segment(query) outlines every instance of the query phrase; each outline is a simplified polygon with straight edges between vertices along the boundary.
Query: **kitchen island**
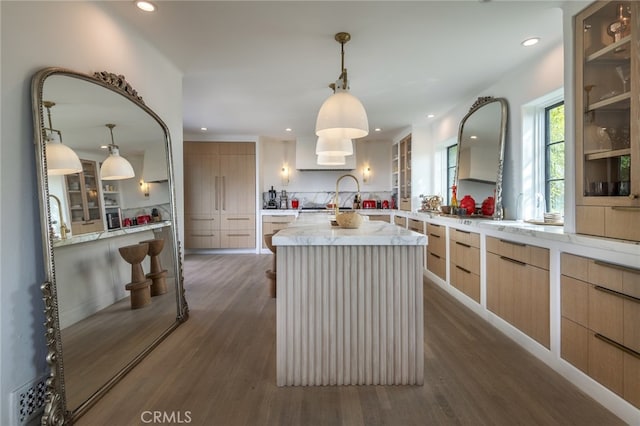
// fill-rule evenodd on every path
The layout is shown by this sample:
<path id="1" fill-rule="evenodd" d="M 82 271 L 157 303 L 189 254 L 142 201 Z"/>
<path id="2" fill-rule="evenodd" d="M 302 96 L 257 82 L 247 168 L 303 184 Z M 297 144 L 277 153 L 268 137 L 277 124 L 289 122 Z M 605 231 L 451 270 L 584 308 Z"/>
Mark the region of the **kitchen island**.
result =
<path id="1" fill-rule="evenodd" d="M 346 385 L 423 385 L 423 259 L 427 236 L 388 223 L 364 221 L 358 229 L 344 229 L 331 226 L 331 215 L 313 215 L 308 219 L 302 217 L 273 236 L 273 243 L 277 248 L 277 386 Z"/>

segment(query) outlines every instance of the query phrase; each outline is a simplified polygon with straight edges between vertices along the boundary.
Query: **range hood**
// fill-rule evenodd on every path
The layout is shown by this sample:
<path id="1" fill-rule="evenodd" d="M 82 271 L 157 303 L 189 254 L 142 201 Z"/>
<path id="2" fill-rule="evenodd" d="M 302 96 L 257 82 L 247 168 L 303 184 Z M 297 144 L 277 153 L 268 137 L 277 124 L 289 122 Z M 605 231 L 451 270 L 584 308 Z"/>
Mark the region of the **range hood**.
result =
<path id="1" fill-rule="evenodd" d="M 352 170 L 356 169 L 356 155 L 355 150 L 353 155 L 345 157 L 346 161 L 344 165 L 335 166 L 335 165 L 330 166 L 320 165 L 317 164 L 317 158 L 315 151 L 317 136 L 311 137 L 298 137 L 296 141 L 296 169 L 301 171 L 322 170 Z"/>

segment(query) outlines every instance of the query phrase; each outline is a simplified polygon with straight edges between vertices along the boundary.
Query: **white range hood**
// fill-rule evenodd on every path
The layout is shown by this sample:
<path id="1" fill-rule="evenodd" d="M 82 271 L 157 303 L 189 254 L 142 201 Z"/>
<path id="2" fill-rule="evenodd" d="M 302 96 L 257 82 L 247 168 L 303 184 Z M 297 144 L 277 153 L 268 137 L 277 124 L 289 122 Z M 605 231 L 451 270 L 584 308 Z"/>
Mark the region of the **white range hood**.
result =
<path id="1" fill-rule="evenodd" d="M 296 161 L 295 166 L 297 170 L 352 170 L 356 169 L 356 158 L 355 149 L 353 155 L 344 157 L 346 161 L 344 165 L 338 165 L 326 166 L 317 164 L 317 156 L 315 152 L 317 137 L 313 136 L 314 137 L 298 137 L 296 143 Z"/>

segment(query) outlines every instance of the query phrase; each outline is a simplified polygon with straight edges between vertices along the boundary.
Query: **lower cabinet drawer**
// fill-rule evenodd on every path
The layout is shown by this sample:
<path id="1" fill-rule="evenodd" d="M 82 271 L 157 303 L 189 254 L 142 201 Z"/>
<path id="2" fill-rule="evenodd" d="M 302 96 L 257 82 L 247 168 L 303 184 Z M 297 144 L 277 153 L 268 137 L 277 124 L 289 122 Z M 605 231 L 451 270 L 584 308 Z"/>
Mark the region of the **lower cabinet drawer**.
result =
<path id="1" fill-rule="evenodd" d="M 473 247 L 458 241 L 450 240 L 450 252 L 451 262 L 475 274 L 480 275 L 480 253 L 479 248 Z"/>
<path id="2" fill-rule="evenodd" d="M 411 230 L 420 233 L 424 234 L 426 233 L 425 228 L 425 224 L 423 221 L 412 219 L 408 219 L 408 223 L 407 227 Z"/>
<path id="3" fill-rule="evenodd" d="M 221 232 L 220 243 L 221 241 L 221 247 L 226 248 L 251 248 L 255 247 L 255 230 L 227 230 Z"/>
<path id="4" fill-rule="evenodd" d="M 612 345 L 596 337 L 595 333 L 589 332 L 588 353 L 589 364 L 588 372 L 591 377 L 617 394 L 623 397 L 624 385 L 624 352 Z"/>
<path id="5" fill-rule="evenodd" d="M 407 222 L 407 218 L 405 217 L 398 216 L 394 216 L 394 224 L 398 226 L 400 226 L 406 228 Z"/>
<path id="6" fill-rule="evenodd" d="M 432 252 L 428 248 L 427 253 L 427 269 L 444 280 L 446 280 L 446 258 L 437 254 Z"/>
<path id="7" fill-rule="evenodd" d="M 456 264 L 452 261 L 450 265 L 450 281 L 452 285 L 478 303 L 480 303 L 480 276 Z"/>
<path id="8" fill-rule="evenodd" d="M 221 229 L 226 230 L 233 230 L 248 229 L 255 228 L 255 215 L 245 215 L 223 214 L 220 221 L 221 223 Z"/>
<path id="9" fill-rule="evenodd" d="M 562 317 L 561 322 L 561 357 L 579 369 L 588 374 L 588 352 L 589 330 L 581 325 L 567 318 Z"/>
<path id="10" fill-rule="evenodd" d="M 220 248 L 220 232 L 216 230 L 201 230 L 185 229 L 185 249 L 209 249 Z"/>
<path id="11" fill-rule="evenodd" d="M 640 241 L 640 227 L 629 226 L 630 223 L 637 223 L 640 219 L 640 207 L 619 207 L 587 206 L 576 206 L 576 232 L 582 234 L 592 235 L 636 241 Z"/>

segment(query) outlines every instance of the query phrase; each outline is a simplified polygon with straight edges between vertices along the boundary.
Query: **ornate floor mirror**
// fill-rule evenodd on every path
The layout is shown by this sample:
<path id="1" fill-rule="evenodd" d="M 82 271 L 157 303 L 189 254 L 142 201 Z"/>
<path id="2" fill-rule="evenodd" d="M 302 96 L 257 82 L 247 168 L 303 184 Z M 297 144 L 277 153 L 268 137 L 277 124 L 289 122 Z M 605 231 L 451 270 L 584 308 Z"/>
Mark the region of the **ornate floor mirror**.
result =
<path id="1" fill-rule="evenodd" d="M 42 424 L 70 424 L 85 412 L 181 323 L 188 318 L 188 308 L 184 294 L 181 250 L 178 237 L 171 145 L 168 128 L 121 75 L 104 72 L 88 75 L 60 68 L 47 68 L 38 72 L 32 79 L 32 101 L 45 273 L 45 280 L 42 286 L 46 317 L 47 360 L 51 369 Z"/>

